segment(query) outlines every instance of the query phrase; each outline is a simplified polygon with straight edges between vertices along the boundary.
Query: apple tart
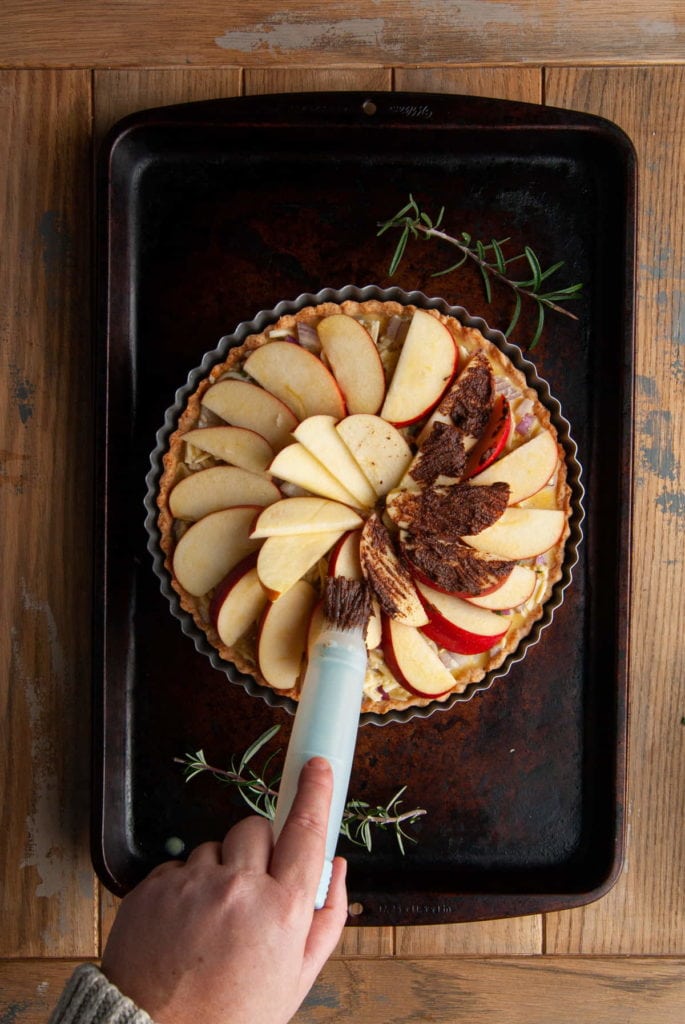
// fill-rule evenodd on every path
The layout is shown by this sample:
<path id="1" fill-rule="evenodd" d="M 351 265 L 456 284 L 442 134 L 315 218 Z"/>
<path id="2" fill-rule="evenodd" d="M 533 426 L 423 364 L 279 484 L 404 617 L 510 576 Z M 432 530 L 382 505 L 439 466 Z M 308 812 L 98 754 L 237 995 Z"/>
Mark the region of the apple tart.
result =
<path id="1" fill-rule="evenodd" d="M 164 452 L 157 495 L 159 537 L 165 565 L 180 603 L 222 659 L 284 696 L 297 699 L 309 648 L 319 626 L 323 582 L 331 574 L 367 579 L 374 611 L 366 632 L 369 657 L 362 711 L 380 713 L 427 705 L 462 692 L 500 666 L 532 630 L 561 575 L 571 509 L 565 454 L 548 410 L 520 370 L 480 330 L 438 310 L 378 299 L 318 303 L 284 315 L 230 350 L 199 381 L 181 411 Z"/>

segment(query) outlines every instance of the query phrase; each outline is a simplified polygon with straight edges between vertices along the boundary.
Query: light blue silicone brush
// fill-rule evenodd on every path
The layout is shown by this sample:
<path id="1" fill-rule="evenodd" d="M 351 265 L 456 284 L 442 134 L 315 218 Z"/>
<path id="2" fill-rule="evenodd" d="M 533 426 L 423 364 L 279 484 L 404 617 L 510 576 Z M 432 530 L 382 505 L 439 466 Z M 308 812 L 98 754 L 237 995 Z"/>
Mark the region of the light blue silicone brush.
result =
<path id="1" fill-rule="evenodd" d="M 321 756 L 329 762 L 333 770 L 334 786 L 327 831 L 325 862 L 315 901 L 316 910 L 324 906 L 329 886 L 334 856 L 345 806 L 358 729 L 367 659 L 367 650 L 364 636 L 371 609 L 370 598 L 365 583 L 340 577 L 331 577 L 325 582 L 323 627 L 311 651 L 288 747 L 278 794 L 273 833 L 277 838 L 291 808 L 302 767 L 312 757 Z"/>

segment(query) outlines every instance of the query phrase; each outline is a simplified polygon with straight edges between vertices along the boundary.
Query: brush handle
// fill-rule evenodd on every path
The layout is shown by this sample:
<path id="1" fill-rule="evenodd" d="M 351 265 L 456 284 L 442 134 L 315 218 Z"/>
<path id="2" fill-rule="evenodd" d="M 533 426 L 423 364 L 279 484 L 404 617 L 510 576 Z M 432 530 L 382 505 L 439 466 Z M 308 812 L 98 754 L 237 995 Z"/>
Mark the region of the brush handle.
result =
<path id="1" fill-rule="evenodd" d="M 315 645 L 306 672 L 286 756 L 277 802 L 274 824 L 274 837 L 278 838 L 295 796 L 302 766 L 312 757 L 321 756 L 330 763 L 333 773 L 334 784 L 327 831 L 324 866 L 314 905 L 318 910 L 325 904 L 347 793 L 357 735 L 367 660 L 367 649 L 360 630 L 325 630 Z"/>

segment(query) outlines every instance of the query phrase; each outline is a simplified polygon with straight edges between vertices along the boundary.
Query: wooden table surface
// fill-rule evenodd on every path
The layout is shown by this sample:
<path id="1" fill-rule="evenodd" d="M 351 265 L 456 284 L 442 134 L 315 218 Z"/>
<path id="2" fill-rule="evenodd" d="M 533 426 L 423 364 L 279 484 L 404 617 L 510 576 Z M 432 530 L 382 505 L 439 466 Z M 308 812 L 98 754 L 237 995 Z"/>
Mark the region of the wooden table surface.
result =
<path id="1" fill-rule="evenodd" d="M 634 141 L 639 161 L 632 603 L 630 671 L 631 700 L 626 863 L 619 881 L 606 897 L 581 909 L 503 921 L 404 928 L 349 928 L 298 1017 L 298 1021 L 568 1022 L 682 1024 L 685 1018 L 685 619 L 683 548 L 685 544 L 685 7 L 681 0 L 637 2 L 465 0 L 256 2 L 232 6 L 212 0 L 118 3 L 94 0 L 5 0 L 0 11 L 0 196 L 3 253 L 0 262 L 0 484 L 2 671 L 0 854 L 0 1022 L 14 1024 L 44 1021 L 75 961 L 98 958 L 114 907 L 92 874 L 88 841 L 92 395 L 88 369 L 92 352 L 92 158 L 94 144 L 113 121 L 135 109 L 185 100 L 276 91 L 358 89 L 459 92 L 543 103 L 601 114 L 619 124 Z"/>

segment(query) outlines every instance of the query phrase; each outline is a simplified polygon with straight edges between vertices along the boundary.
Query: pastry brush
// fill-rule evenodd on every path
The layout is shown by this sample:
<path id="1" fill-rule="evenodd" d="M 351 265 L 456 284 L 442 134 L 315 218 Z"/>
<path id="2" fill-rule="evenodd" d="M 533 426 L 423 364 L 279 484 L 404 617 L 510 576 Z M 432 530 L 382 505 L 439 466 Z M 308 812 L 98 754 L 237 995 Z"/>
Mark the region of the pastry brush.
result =
<path id="1" fill-rule="evenodd" d="M 311 650 L 287 751 L 277 799 L 273 836 L 278 837 L 294 800 L 302 767 L 312 757 L 321 756 L 331 764 L 334 782 L 326 839 L 325 861 L 314 907 L 319 910 L 325 904 L 332 871 L 332 865 L 345 806 L 357 735 L 367 660 L 365 633 L 371 609 L 370 597 L 365 582 L 330 576 L 325 585 L 322 628 Z"/>

